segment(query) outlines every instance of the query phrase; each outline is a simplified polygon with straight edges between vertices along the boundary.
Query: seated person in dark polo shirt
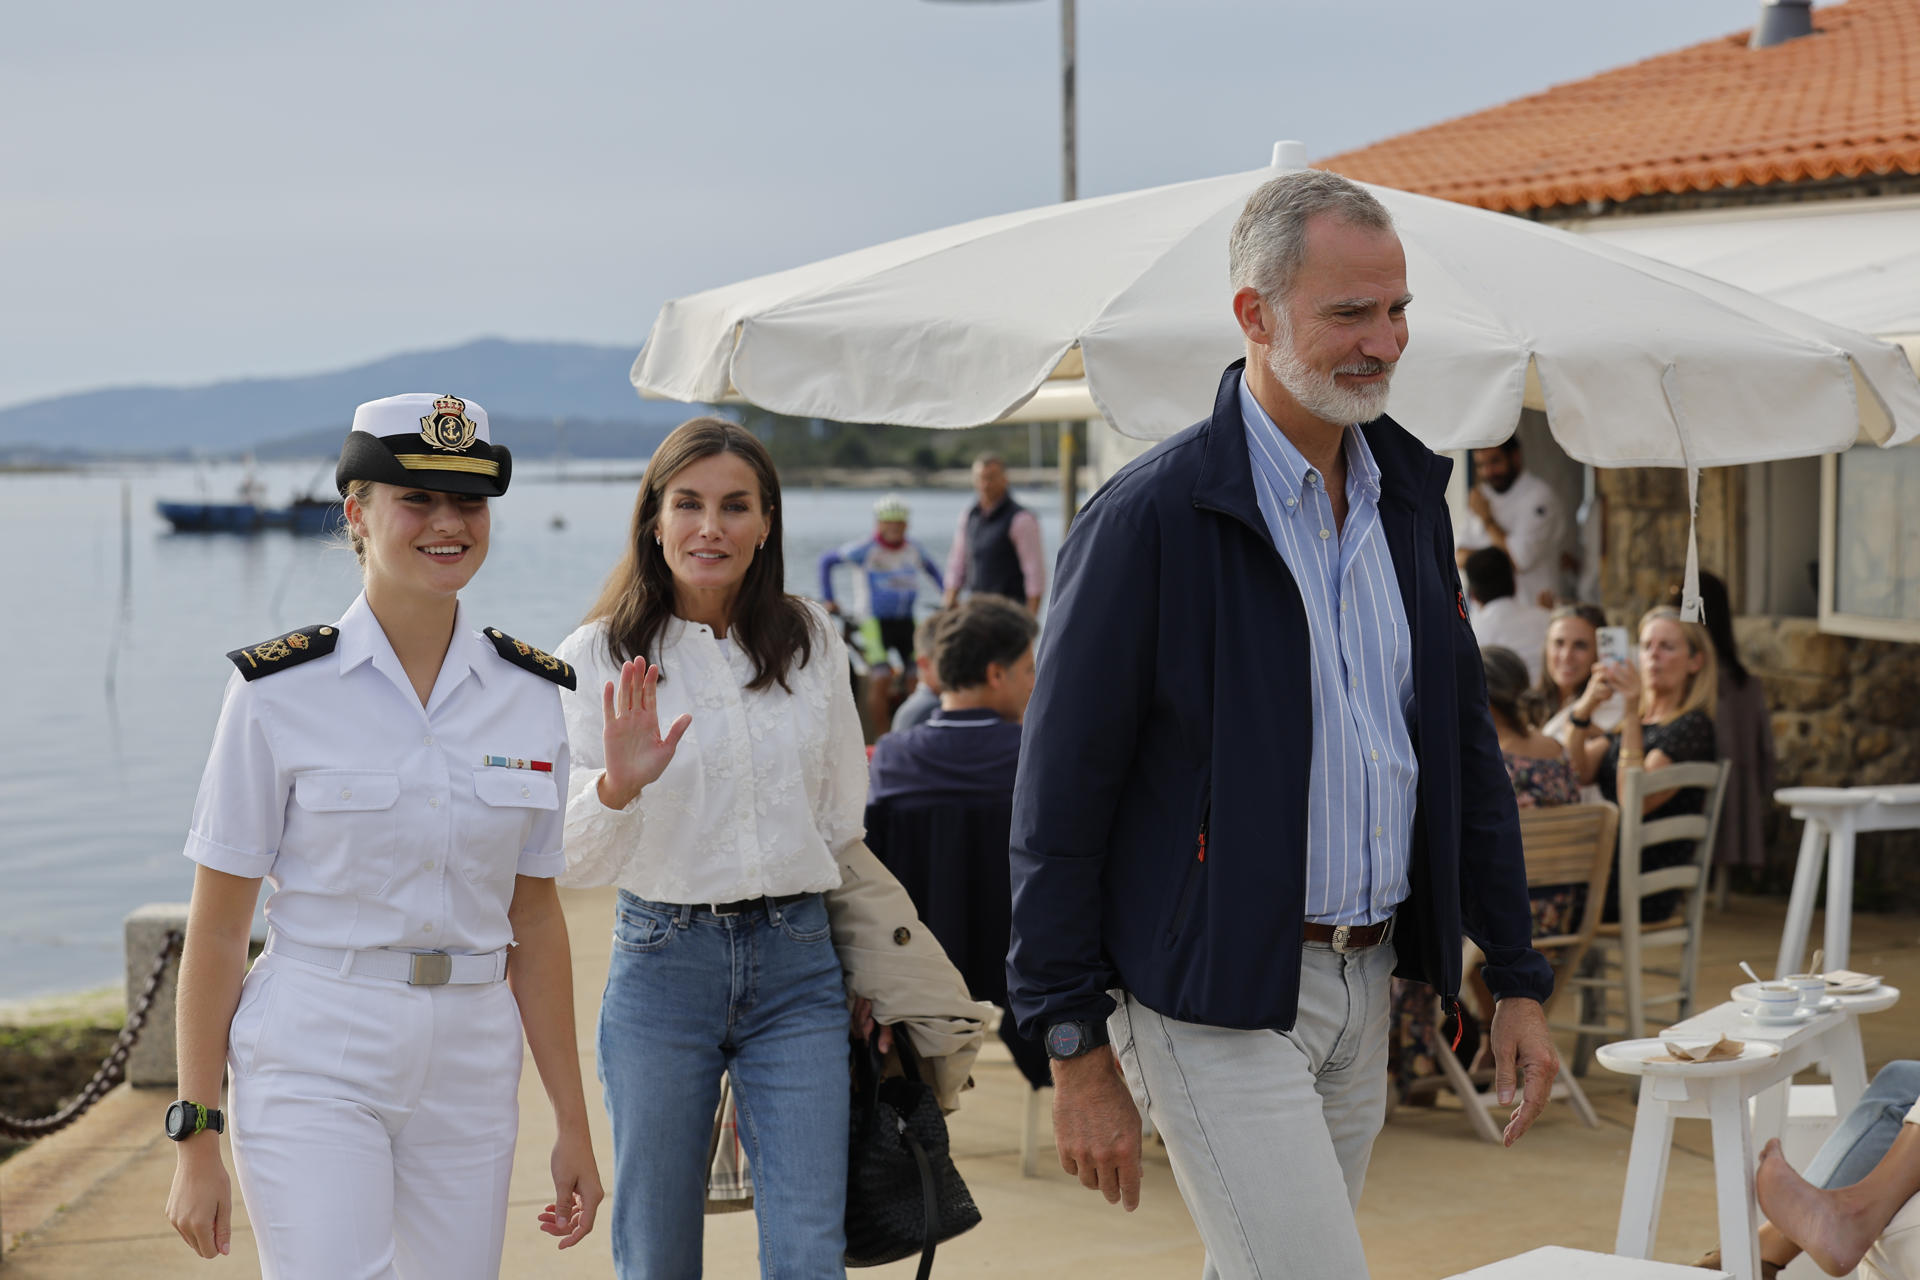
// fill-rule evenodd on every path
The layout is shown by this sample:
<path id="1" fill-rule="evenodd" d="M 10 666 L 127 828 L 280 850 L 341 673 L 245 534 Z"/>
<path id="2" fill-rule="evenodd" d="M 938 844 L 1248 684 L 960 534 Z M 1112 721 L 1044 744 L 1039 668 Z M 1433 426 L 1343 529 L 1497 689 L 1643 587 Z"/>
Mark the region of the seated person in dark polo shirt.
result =
<path id="1" fill-rule="evenodd" d="M 869 844 L 908 889 L 923 919 L 965 977 L 974 998 L 1004 1006 L 1011 905 L 1007 857 L 1012 801 L 1025 711 L 1035 683 L 1034 640 L 1038 625 L 1026 610 L 1004 598 L 982 594 L 942 613 L 930 647 L 941 688 L 940 708 L 924 723 L 883 736 L 873 749 L 867 819 Z M 1043 1046 L 1020 1036 L 1010 1015 L 1002 1019 L 1000 1033 L 1020 1071 L 1035 1090 L 1051 1082 Z"/>
<path id="2" fill-rule="evenodd" d="M 874 748 L 870 772 L 869 804 L 908 794 L 987 795 L 1011 798 L 1017 767 L 1023 716 L 1034 685 L 1033 641 L 1038 627 L 1029 613 L 1001 597 L 980 595 L 945 613 L 933 642 L 934 666 L 941 687 L 940 708 L 922 724 L 883 736 Z"/>

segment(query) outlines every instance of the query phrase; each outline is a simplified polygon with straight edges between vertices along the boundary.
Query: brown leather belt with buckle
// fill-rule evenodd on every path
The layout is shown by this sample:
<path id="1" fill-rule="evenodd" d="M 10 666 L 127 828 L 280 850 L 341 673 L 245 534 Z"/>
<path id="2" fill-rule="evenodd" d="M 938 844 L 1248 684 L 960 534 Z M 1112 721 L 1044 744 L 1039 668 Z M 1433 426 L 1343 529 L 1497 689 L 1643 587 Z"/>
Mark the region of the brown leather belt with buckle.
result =
<path id="1" fill-rule="evenodd" d="M 1358 926 L 1344 925 L 1336 926 L 1306 921 L 1303 927 L 1303 941 L 1330 944 L 1335 952 L 1341 954 L 1374 946 L 1388 940 L 1392 931 L 1393 919 L 1370 925 Z"/>

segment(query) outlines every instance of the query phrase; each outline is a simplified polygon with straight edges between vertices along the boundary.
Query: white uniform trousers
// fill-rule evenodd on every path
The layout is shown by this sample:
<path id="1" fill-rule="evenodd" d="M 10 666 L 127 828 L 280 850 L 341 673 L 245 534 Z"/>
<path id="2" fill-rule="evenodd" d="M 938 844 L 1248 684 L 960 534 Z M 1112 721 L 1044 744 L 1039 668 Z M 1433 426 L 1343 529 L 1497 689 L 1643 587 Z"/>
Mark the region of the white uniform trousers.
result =
<path id="1" fill-rule="evenodd" d="M 248 973 L 229 1043 L 229 1112 L 237 1176 L 267 1280 L 468 1280 L 499 1275 L 513 1147 L 523 1043 L 517 1007 L 506 983 L 417 987 L 386 979 L 351 976 L 269 953 Z"/>
<path id="2" fill-rule="evenodd" d="M 1110 1020 L 1110 1032 L 1131 1089 L 1165 1142 L 1179 1188 L 1207 1250 L 1205 1280 L 1364 1280 L 1368 1273 L 1354 1217 L 1372 1146 L 1385 1118 L 1390 980 L 1395 961 L 1391 942 L 1339 955 L 1326 944 L 1304 944 L 1298 1018 L 1290 1032 L 1218 1028 L 1166 1018 L 1126 995 Z"/>

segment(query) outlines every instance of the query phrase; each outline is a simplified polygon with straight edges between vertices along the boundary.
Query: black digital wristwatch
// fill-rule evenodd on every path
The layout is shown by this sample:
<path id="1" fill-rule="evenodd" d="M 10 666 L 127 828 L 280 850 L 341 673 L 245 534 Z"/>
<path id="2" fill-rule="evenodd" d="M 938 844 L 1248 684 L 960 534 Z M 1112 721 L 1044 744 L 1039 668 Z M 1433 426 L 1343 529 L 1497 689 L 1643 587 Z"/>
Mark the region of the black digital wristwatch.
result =
<path id="1" fill-rule="evenodd" d="M 210 1130 L 217 1134 L 224 1132 L 224 1118 L 220 1110 L 184 1100 L 176 1100 L 167 1109 L 165 1120 L 165 1135 L 176 1142 L 183 1141 L 205 1130 Z"/>

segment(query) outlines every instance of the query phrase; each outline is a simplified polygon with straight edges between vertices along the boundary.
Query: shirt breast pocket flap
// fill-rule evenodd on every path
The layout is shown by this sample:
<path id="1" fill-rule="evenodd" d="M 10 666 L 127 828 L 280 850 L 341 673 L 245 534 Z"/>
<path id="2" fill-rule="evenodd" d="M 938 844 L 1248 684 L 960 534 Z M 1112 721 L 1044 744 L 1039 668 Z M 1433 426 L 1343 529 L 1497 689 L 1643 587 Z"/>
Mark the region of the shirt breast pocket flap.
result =
<path id="1" fill-rule="evenodd" d="M 294 798 L 301 808 L 311 812 L 340 812 L 389 810 L 397 803 L 400 787 L 397 773 L 371 772 L 320 771 L 303 773 L 295 777 Z"/>
<path id="2" fill-rule="evenodd" d="M 537 809 L 556 809 L 560 803 L 553 775 L 547 772 L 487 767 L 474 769 L 474 783 L 477 796 L 486 806 Z"/>

